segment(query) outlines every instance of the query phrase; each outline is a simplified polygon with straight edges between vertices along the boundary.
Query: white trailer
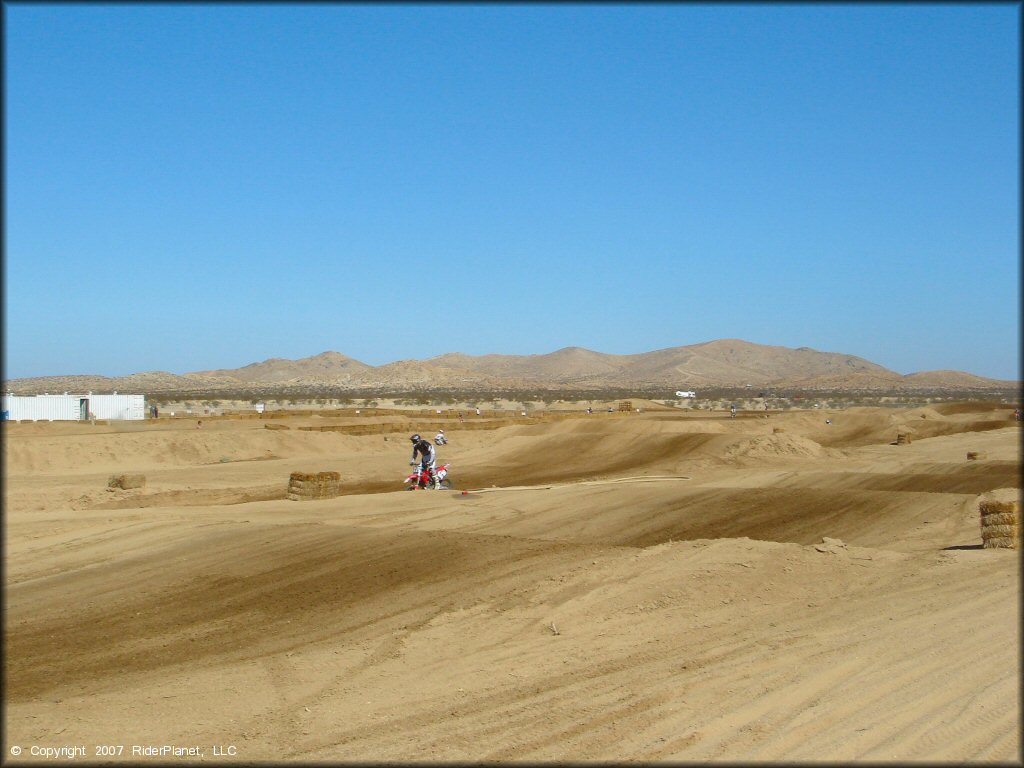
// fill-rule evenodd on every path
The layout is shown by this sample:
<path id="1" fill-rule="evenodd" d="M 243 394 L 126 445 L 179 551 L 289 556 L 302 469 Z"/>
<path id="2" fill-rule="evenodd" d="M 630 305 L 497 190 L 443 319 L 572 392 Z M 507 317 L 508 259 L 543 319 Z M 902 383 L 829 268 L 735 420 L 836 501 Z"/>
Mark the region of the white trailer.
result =
<path id="1" fill-rule="evenodd" d="M 21 421 L 83 421 L 91 418 L 107 420 L 141 420 L 145 418 L 145 396 L 140 394 L 124 395 L 115 393 L 109 395 L 71 394 L 26 396 L 4 395 L 2 399 L 2 420 Z"/>
<path id="2" fill-rule="evenodd" d="M 108 395 L 89 395 L 88 398 L 91 411 L 96 419 L 117 420 L 144 420 L 146 409 L 144 395 L 127 395 L 115 393 Z"/>
<path id="3" fill-rule="evenodd" d="M 690 399 L 696 398 L 696 391 L 676 391 L 676 397 Z"/>

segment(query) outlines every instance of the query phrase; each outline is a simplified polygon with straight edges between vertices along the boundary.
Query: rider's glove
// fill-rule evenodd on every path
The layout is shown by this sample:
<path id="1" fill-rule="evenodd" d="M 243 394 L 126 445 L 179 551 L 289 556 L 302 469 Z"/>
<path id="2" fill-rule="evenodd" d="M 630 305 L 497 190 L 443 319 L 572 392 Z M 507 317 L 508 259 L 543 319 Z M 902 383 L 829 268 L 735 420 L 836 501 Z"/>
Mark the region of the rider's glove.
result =
<path id="1" fill-rule="evenodd" d="M 410 461 L 409 464 L 410 466 L 414 466 L 415 465 L 415 461 Z"/>

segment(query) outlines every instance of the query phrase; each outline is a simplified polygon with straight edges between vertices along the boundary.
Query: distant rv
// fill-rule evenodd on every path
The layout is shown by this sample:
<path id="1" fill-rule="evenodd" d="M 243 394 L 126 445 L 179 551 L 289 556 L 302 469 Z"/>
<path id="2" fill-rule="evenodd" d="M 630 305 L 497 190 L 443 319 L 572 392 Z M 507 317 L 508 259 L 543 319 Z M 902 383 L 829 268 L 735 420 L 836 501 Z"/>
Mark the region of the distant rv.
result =
<path id="1" fill-rule="evenodd" d="M 676 391 L 676 396 L 680 398 L 695 398 L 696 395 L 695 391 Z"/>

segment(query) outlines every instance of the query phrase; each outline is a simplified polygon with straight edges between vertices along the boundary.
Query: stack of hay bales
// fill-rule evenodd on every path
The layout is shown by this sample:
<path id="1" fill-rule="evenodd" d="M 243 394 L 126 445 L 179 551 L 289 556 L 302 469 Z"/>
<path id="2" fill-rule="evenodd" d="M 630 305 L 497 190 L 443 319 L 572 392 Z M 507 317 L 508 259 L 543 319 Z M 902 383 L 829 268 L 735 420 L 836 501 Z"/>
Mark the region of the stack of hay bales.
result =
<path id="1" fill-rule="evenodd" d="M 912 443 L 912 431 L 904 427 L 897 428 L 896 445 L 904 445 Z"/>
<path id="2" fill-rule="evenodd" d="M 773 427 L 772 431 L 774 435 L 775 434 L 781 434 L 785 432 L 785 429 L 780 427 Z"/>
<path id="3" fill-rule="evenodd" d="M 314 473 L 294 472 L 290 475 L 287 498 L 291 500 L 311 500 L 335 498 L 340 495 L 340 472 L 324 472 Z"/>
<path id="4" fill-rule="evenodd" d="M 1004 548 L 1019 549 L 1021 544 L 1021 536 L 1019 515 L 1020 501 L 1020 489 L 1001 489 L 983 495 L 979 502 L 981 533 L 984 548 Z"/>
<path id="5" fill-rule="evenodd" d="M 969 451 L 966 455 L 966 460 L 977 460 L 984 459 L 986 455 L 982 452 L 976 451 Z"/>

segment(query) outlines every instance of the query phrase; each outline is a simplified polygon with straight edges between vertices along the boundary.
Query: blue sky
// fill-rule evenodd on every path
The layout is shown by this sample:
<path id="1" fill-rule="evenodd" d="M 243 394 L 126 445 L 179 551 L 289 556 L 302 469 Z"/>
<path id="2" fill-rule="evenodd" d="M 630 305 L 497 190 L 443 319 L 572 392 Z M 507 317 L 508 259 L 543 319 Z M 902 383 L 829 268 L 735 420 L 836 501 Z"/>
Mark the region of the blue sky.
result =
<path id="1" fill-rule="evenodd" d="M 332 349 L 373 365 L 443 354 L 544 354 L 569 345 L 623 355 L 726 338 L 857 355 L 901 373 L 947 368 L 1014 380 L 1020 376 L 1020 4 L 285 5 L 269 4 L 8 4 L 4 6 L 5 90 L 4 377 L 229 369 L 273 357 L 297 359 Z"/>

